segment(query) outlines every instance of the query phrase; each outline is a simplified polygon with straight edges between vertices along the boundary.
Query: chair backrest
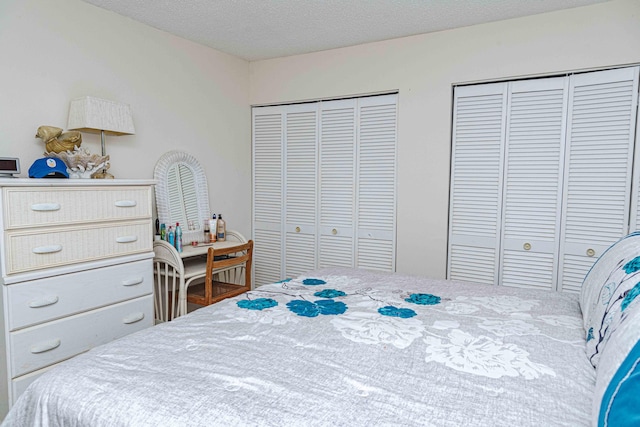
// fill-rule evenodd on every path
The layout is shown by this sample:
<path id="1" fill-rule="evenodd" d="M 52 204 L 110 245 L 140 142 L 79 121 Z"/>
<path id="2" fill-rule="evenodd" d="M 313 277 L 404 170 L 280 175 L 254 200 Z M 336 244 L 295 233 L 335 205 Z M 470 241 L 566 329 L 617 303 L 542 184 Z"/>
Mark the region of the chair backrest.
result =
<path id="1" fill-rule="evenodd" d="M 249 240 L 247 243 L 240 245 L 227 248 L 217 249 L 212 247 L 208 250 L 206 274 L 205 280 L 206 288 L 206 297 L 210 303 L 216 302 L 228 297 L 237 295 L 251 289 L 251 276 L 253 249 L 253 241 Z M 240 268 L 244 271 L 243 280 L 234 280 L 234 282 L 243 281 L 245 284 L 237 283 L 229 283 L 213 280 L 215 274 L 220 277 L 221 273 L 238 271 Z M 225 285 L 232 285 L 230 292 L 226 292 L 222 291 L 218 296 L 215 291 L 214 286 L 225 287 Z M 231 275 L 221 276 L 227 278 L 231 277 L 240 278 L 240 275 Z M 208 293 L 213 291 L 213 295 Z"/>
<path id="2" fill-rule="evenodd" d="M 176 317 L 180 315 L 177 298 L 184 279 L 184 268 L 183 263 L 177 253 L 169 243 L 165 241 L 154 241 L 154 293 L 155 323 L 159 323 L 172 320 Z"/>

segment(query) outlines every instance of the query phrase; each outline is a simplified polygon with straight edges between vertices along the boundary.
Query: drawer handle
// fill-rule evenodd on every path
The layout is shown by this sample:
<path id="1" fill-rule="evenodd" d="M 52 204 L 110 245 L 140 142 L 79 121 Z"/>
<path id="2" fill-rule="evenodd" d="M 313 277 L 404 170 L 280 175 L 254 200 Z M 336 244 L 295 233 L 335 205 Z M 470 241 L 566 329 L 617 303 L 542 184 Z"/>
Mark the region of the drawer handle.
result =
<path id="1" fill-rule="evenodd" d="M 145 318 L 144 313 L 140 312 L 141 313 L 135 313 L 130 315 L 126 317 L 122 320 L 124 324 L 131 324 L 135 323 Z"/>
<path id="2" fill-rule="evenodd" d="M 120 236 L 122 237 L 117 237 L 116 240 L 117 243 L 129 243 L 134 242 L 138 240 L 138 237 L 136 236 Z"/>
<path id="3" fill-rule="evenodd" d="M 33 248 L 32 251 L 35 254 L 47 254 L 59 252 L 62 250 L 62 245 L 47 245 L 49 246 L 44 246 Z"/>
<path id="4" fill-rule="evenodd" d="M 115 206 L 118 207 L 133 207 L 137 206 L 137 202 L 134 200 L 120 200 L 115 202 Z"/>
<path id="5" fill-rule="evenodd" d="M 140 278 L 136 278 L 125 280 L 122 283 L 123 286 L 134 286 L 144 282 L 144 278 L 142 277 L 138 277 Z"/>
<path id="6" fill-rule="evenodd" d="M 61 205 L 57 203 L 39 203 L 31 205 L 31 209 L 34 211 L 56 211 L 61 209 Z"/>
<path id="7" fill-rule="evenodd" d="M 54 304 L 58 302 L 59 299 L 58 296 L 49 296 L 41 299 L 30 302 L 29 305 L 30 308 L 37 308 L 49 306 Z"/>
<path id="8" fill-rule="evenodd" d="M 49 341 L 37 344 L 34 345 L 30 347 L 30 352 L 33 354 L 37 354 L 46 352 L 54 349 L 60 346 L 61 344 L 61 340 L 59 339 L 55 339 Z"/>

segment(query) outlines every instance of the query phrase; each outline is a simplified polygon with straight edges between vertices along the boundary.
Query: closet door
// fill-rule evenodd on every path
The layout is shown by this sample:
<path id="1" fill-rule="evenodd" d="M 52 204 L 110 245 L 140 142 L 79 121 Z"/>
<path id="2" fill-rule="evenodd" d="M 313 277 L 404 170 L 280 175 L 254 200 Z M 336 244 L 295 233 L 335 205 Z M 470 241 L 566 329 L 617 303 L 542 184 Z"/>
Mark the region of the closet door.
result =
<path id="1" fill-rule="evenodd" d="M 284 119 L 285 115 L 280 107 L 261 107 L 252 109 L 253 143 L 253 238 L 255 243 L 254 258 L 255 273 L 253 282 L 257 285 L 275 282 L 282 279 L 283 260 L 282 256 L 283 242 L 282 226 L 283 220 L 282 212 L 283 208 L 283 157 Z"/>
<path id="2" fill-rule="evenodd" d="M 319 243 L 318 255 L 320 268 L 336 266 L 351 267 L 355 265 L 355 242 L 354 238 L 355 218 L 356 127 L 357 99 L 322 102 L 320 106 L 319 177 Z"/>
<path id="3" fill-rule="evenodd" d="M 503 232 L 499 284 L 506 286 L 552 289 L 557 273 L 560 226 L 560 214 L 562 203 L 562 189 L 568 78 L 561 77 L 509 83 L 505 153 L 504 202 L 502 225 Z"/>
<path id="4" fill-rule="evenodd" d="M 507 83 L 476 86 L 456 87 L 454 95 L 453 136 L 453 145 L 451 171 L 448 270 L 447 278 L 489 284 L 497 284 L 500 248 L 500 224 L 502 204 L 503 156 L 505 133 L 505 116 L 507 105 Z"/>
<path id="5" fill-rule="evenodd" d="M 397 95 L 389 95 L 358 98 L 358 123 L 356 195 L 357 222 L 356 227 L 356 267 L 385 271 L 395 271 L 396 165 L 397 123 Z"/>
<path id="6" fill-rule="evenodd" d="M 284 241 L 284 276 L 289 277 L 295 277 L 305 272 L 315 269 L 317 264 L 316 257 L 316 231 L 317 203 L 316 183 L 317 175 L 318 103 L 286 106 L 284 121 L 285 172 L 284 189 L 284 228 L 285 232 Z"/>
<path id="7" fill-rule="evenodd" d="M 564 191 L 566 195 L 563 206 L 563 223 L 561 241 L 561 261 L 558 290 L 578 291 L 586 273 L 597 258 L 608 247 L 628 232 L 631 191 L 631 182 L 638 90 L 638 67 L 573 75 L 571 80 L 568 122 L 566 173 Z"/>

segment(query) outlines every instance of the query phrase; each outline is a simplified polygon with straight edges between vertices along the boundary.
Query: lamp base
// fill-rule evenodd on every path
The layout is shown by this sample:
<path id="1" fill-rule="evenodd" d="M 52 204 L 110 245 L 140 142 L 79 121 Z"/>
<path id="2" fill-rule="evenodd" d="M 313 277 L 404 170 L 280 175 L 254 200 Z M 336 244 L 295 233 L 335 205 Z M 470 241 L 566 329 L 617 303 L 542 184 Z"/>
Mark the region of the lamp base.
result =
<path id="1" fill-rule="evenodd" d="M 101 171 L 96 173 L 91 177 L 94 179 L 114 179 L 114 176 L 106 171 L 107 170 L 103 170 Z"/>

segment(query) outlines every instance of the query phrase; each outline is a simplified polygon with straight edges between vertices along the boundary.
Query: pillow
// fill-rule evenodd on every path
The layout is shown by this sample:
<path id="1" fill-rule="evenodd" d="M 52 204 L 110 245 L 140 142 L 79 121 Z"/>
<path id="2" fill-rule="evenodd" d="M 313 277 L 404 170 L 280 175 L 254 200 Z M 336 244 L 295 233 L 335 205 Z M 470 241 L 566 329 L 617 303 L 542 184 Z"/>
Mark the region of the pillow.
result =
<path id="1" fill-rule="evenodd" d="M 596 375 L 596 383 L 592 418 L 594 425 L 603 426 L 640 426 L 640 407 L 638 400 L 640 393 L 640 298 L 633 298 L 624 310 L 626 314 L 609 340 L 601 355 Z"/>
<path id="2" fill-rule="evenodd" d="M 635 297 L 640 293 L 640 232 L 635 232 L 621 239 L 606 250 L 594 264 L 586 276 L 581 289 L 580 304 L 583 316 L 583 323 L 586 333 L 586 353 L 592 365 L 597 368 L 600 357 L 612 334 L 626 315 L 626 310 Z"/>

